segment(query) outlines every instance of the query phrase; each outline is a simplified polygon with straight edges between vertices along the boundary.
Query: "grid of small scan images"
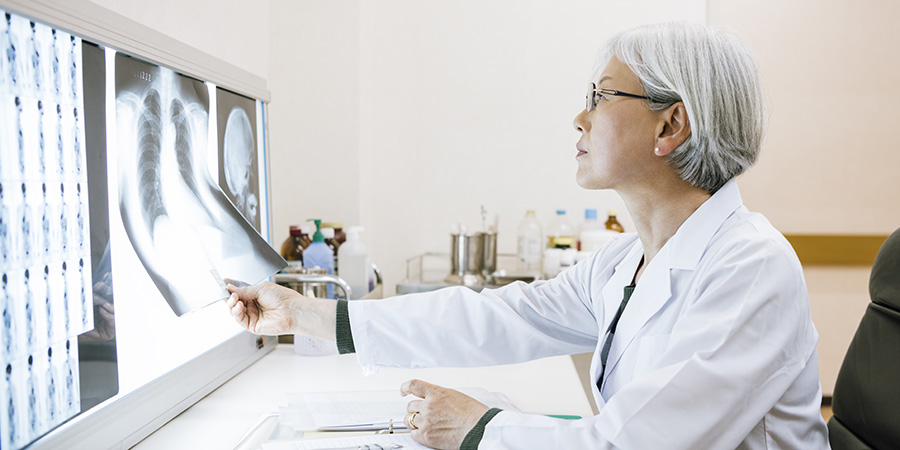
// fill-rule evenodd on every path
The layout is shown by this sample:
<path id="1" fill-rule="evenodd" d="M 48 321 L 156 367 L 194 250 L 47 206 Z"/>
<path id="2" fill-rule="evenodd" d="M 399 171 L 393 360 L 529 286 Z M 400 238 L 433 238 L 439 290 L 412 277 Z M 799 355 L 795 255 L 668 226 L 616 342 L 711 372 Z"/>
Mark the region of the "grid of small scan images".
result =
<path id="1" fill-rule="evenodd" d="M 0 309 L 2 316 L 0 333 L 0 449 L 20 449 L 81 411 L 77 336 L 93 328 L 93 318 L 88 221 L 86 164 L 82 86 L 81 39 L 0 9 L 0 180 Z"/>

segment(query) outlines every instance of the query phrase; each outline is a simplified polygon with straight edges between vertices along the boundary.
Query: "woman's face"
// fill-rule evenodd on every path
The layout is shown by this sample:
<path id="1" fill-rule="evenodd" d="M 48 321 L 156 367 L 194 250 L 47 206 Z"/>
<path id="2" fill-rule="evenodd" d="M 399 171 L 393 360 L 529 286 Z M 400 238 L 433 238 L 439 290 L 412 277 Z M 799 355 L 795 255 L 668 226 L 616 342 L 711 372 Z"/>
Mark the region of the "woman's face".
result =
<path id="1" fill-rule="evenodd" d="M 596 101 L 596 105 L 592 111 L 583 110 L 574 118 L 574 127 L 582 134 L 577 144 L 576 160 L 578 164 L 576 180 L 581 187 L 588 189 L 615 189 L 624 187 L 640 181 L 653 162 L 655 138 L 659 120 L 659 115 L 645 106 L 645 100 L 620 96 L 599 96 Z M 646 95 L 638 79 L 628 67 L 613 57 L 604 69 L 597 83 L 597 89 L 612 89 L 636 95 Z"/>

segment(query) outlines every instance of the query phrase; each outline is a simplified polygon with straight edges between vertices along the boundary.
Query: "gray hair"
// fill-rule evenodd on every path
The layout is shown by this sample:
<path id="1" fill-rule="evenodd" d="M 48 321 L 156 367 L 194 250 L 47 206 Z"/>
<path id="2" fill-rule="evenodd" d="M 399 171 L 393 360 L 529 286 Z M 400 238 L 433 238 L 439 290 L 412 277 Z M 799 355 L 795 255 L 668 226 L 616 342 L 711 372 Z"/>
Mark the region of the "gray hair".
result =
<path id="1" fill-rule="evenodd" d="M 632 70 L 639 79 L 647 96 L 652 99 L 646 102 L 651 110 L 662 110 L 678 102 L 684 102 L 691 128 L 691 135 L 666 158 L 682 179 L 713 194 L 728 181 L 748 169 L 757 159 L 765 128 L 766 112 L 757 64 L 752 56 L 736 37 L 716 28 L 684 22 L 674 22 L 639 27 L 614 36 L 601 50 L 594 80 L 613 56 Z"/>

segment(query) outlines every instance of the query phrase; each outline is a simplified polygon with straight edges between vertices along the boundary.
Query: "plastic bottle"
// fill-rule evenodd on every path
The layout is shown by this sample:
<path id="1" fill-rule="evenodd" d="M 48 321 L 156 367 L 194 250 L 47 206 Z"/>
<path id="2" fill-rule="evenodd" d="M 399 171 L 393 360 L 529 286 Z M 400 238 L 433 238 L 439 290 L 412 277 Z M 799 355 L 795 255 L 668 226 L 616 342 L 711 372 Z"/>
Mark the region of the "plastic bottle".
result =
<path id="1" fill-rule="evenodd" d="M 599 222 L 596 218 L 596 210 L 588 210 L 593 212 L 593 220 L 586 219 L 579 236 L 580 253 L 579 258 L 583 259 L 588 257 L 593 253 L 600 249 L 604 244 L 620 233 L 606 229 L 605 225 Z M 586 210 L 586 218 L 589 213 Z"/>
<path id="2" fill-rule="evenodd" d="M 280 250 L 281 255 L 289 264 L 288 272 L 295 271 L 302 267 L 302 256 L 304 248 L 303 244 L 302 229 L 298 226 L 290 226 L 290 233 L 288 237 L 283 243 Z"/>
<path id="3" fill-rule="evenodd" d="M 316 231 L 313 236 L 312 242 L 303 252 L 303 259 L 305 267 L 318 267 L 326 270 L 328 274 L 334 274 L 334 254 L 331 249 L 324 241 L 324 237 L 321 231 L 321 219 L 309 219 L 316 224 Z M 329 283 L 327 289 L 327 298 L 334 298 L 333 288 L 333 284 Z"/>
<path id="4" fill-rule="evenodd" d="M 347 238 L 343 245 L 340 246 L 338 252 L 338 274 L 351 286 L 351 299 L 358 299 L 363 297 L 369 292 L 368 273 L 369 263 L 365 246 L 360 240 L 360 234 L 364 228 L 357 226 L 350 226 L 346 233 Z"/>
<path id="5" fill-rule="evenodd" d="M 561 261 L 565 250 L 561 248 L 549 248 L 544 251 L 543 266 L 543 277 L 546 279 L 550 279 L 555 277 L 561 272 Z"/>
<path id="6" fill-rule="evenodd" d="M 577 256 L 578 251 L 574 248 L 567 248 L 562 250 L 562 254 L 560 255 L 559 266 L 559 272 L 563 272 L 576 264 Z"/>
<path id="7" fill-rule="evenodd" d="M 585 210 L 585 221 L 581 224 L 578 237 L 577 248 L 580 251 L 584 250 L 587 251 L 587 249 L 583 248 L 583 243 L 585 236 L 585 234 L 595 230 L 601 230 L 605 228 L 603 224 L 601 224 L 597 218 L 597 209 L 589 208 Z"/>
<path id="8" fill-rule="evenodd" d="M 517 237 L 517 258 L 518 262 L 517 271 L 523 275 L 530 275 L 540 279 L 542 268 L 542 228 L 533 210 L 527 210 L 525 217 L 519 222 Z"/>
<path id="9" fill-rule="evenodd" d="M 565 210 L 557 210 L 547 229 L 547 248 L 575 248 L 576 244 L 575 234 L 575 230 L 569 222 Z"/>
<path id="10" fill-rule="evenodd" d="M 607 213 L 608 215 L 608 219 L 605 224 L 607 230 L 615 231 L 621 233 L 625 233 L 624 227 L 620 224 L 616 218 L 616 214 L 617 214 L 616 210 L 609 209 Z"/>

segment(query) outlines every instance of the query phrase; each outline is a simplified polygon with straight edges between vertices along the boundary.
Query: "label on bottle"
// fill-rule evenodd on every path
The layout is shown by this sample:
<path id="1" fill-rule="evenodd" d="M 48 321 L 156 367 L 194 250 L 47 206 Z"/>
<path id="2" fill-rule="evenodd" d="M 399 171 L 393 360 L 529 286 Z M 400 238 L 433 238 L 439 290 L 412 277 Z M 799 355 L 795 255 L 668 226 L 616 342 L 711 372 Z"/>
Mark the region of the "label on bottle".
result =
<path id="1" fill-rule="evenodd" d="M 517 255 L 519 260 L 528 263 L 540 263 L 541 259 L 541 253 L 542 251 L 540 238 L 534 237 L 518 236 Z"/>
<path id="2" fill-rule="evenodd" d="M 548 239 L 548 244 L 547 248 L 575 248 L 575 238 L 572 236 L 549 236 Z"/>

